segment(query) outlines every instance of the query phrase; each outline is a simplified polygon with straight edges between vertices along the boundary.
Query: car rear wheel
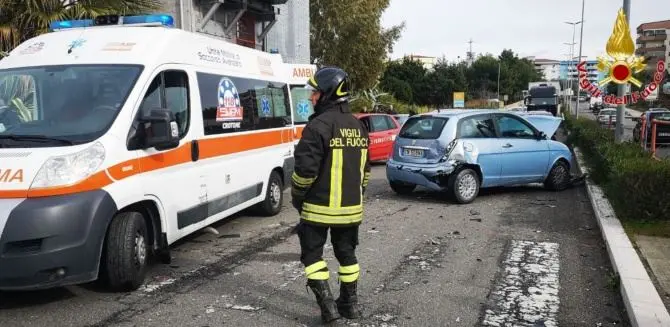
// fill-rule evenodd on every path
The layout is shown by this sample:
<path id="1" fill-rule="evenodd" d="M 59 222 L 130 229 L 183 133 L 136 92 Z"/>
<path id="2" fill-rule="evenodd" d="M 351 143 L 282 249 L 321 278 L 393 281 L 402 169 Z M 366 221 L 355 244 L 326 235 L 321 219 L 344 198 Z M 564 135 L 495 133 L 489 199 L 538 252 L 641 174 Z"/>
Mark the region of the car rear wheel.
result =
<path id="1" fill-rule="evenodd" d="M 570 180 L 570 171 L 568 166 L 564 161 L 559 161 L 555 163 L 546 179 L 544 184 L 546 188 L 556 191 L 560 191 L 565 190 L 569 186 Z"/>
<path id="2" fill-rule="evenodd" d="M 396 182 L 389 181 L 390 186 L 393 190 L 395 192 L 398 194 L 402 195 L 406 195 L 410 194 L 415 190 L 416 186 L 416 185 L 409 184 L 405 184 Z"/>
<path id="3" fill-rule="evenodd" d="M 122 212 L 114 217 L 108 229 L 106 239 L 106 246 L 103 261 L 103 273 L 106 281 L 110 289 L 114 291 L 133 291 L 139 288 L 144 281 L 148 265 L 149 249 L 147 227 L 144 217 L 139 212 Z"/>
<path id="4" fill-rule="evenodd" d="M 480 184 L 479 177 L 475 171 L 468 168 L 466 168 L 459 171 L 454 175 L 450 179 L 448 187 L 451 192 L 451 194 L 456 201 L 461 204 L 467 204 L 473 202 L 478 195 Z"/>

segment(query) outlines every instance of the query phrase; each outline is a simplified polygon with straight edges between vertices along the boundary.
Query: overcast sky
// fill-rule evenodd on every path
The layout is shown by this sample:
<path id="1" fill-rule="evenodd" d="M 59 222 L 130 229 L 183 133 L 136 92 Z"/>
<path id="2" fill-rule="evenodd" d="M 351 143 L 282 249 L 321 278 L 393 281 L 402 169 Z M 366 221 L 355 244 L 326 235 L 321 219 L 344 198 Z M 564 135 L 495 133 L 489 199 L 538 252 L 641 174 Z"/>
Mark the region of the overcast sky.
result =
<path id="1" fill-rule="evenodd" d="M 568 21 L 580 21 L 582 0 L 391 0 L 391 4 L 382 18 L 382 26 L 391 26 L 405 21 L 406 27 L 391 56 L 397 58 L 410 53 L 431 56 L 445 56 L 450 60 L 456 60 L 458 56 L 465 57 L 469 47 L 468 41 L 472 38 L 473 52 L 498 54 L 506 47 L 523 56 L 564 60 L 568 58 L 569 46 L 563 44 L 572 42 L 573 27 L 563 22 Z M 623 0 L 586 0 L 584 19 L 583 54 L 591 59 L 598 55 L 604 55 L 605 45 L 612 32 L 618 9 L 622 6 Z M 640 23 L 662 20 L 670 20 L 670 0 L 631 0 L 630 26 L 633 34 Z M 576 30 L 575 42 L 579 42 L 579 25 Z M 578 56 L 579 44 L 576 44 L 574 56 Z"/>

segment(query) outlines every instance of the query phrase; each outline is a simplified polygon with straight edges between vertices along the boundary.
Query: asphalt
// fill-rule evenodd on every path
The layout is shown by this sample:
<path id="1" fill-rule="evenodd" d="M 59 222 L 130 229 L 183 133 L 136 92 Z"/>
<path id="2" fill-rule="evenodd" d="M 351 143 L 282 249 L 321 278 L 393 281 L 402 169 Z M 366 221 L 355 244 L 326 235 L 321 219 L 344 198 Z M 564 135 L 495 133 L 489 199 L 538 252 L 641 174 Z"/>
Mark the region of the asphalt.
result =
<path id="1" fill-rule="evenodd" d="M 419 191 L 411 196 L 402 197 L 394 194 L 387 185 L 383 166 L 375 166 L 366 198 L 365 221 L 361 227 L 358 253 L 361 264 L 360 295 L 364 311 L 363 320 L 340 323 L 355 326 L 496 326 L 628 326 L 601 236 L 584 190 L 581 186 L 556 193 L 534 186 L 486 190 L 471 205 L 456 205 L 437 194 Z M 153 266 L 146 286 L 135 292 L 124 294 L 107 293 L 94 284 L 27 293 L 0 293 L 0 326 L 320 326 L 317 309 L 311 294 L 307 292 L 298 255 L 298 240 L 292 229 L 297 220 L 295 211 L 286 205 L 281 214 L 272 218 L 240 216 L 215 226 L 221 235 L 203 233 L 190 238 L 173 247 L 174 263 Z M 329 246 L 325 253 L 333 271 L 338 270 Z M 333 278 L 332 284 L 336 295 L 337 285 Z"/>

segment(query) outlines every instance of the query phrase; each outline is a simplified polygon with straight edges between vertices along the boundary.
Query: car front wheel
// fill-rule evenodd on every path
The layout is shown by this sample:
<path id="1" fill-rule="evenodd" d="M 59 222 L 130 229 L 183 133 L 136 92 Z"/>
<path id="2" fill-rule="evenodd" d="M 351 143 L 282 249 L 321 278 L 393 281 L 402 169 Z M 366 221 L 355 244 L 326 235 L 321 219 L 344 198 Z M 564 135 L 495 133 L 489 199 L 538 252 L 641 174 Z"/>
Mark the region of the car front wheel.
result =
<path id="1" fill-rule="evenodd" d="M 556 191 L 560 191 L 565 190 L 569 186 L 570 180 L 570 171 L 567 164 L 563 161 L 559 161 L 554 164 L 546 179 L 544 184 L 546 188 L 552 190 Z"/>
<path id="2" fill-rule="evenodd" d="M 461 204 L 467 204 L 473 202 L 477 196 L 480 188 L 480 183 L 478 175 L 474 170 L 467 168 L 461 170 L 450 178 L 450 181 L 448 187 L 452 195 L 457 202 Z"/>
<path id="3" fill-rule="evenodd" d="M 104 275 L 109 287 L 114 291 L 133 291 L 139 288 L 144 281 L 148 266 L 148 259 L 149 249 L 147 228 L 143 215 L 137 212 L 122 212 L 114 217 L 107 231 L 106 244 L 106 248 L 104 253 L 103 270 Z"/>

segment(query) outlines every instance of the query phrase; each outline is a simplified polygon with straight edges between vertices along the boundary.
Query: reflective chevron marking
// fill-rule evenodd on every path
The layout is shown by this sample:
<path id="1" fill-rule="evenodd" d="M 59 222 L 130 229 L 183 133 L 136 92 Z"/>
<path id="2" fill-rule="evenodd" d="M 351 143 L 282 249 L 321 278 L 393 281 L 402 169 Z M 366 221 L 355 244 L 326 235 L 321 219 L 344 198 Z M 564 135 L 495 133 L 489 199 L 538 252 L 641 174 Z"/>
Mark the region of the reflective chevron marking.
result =
<path id="1" fill-rule="evenodd" d="M 557 243 L 518 241 L 514 240 L 503 263 L 502 277 L 494 287 L 489 298 L 490 304 L 486 311 L 482 324 L 486 326 L 540 326 L 553 327 L 558 326 L 557 316 L 559 308 L 559 247 Z"/>

